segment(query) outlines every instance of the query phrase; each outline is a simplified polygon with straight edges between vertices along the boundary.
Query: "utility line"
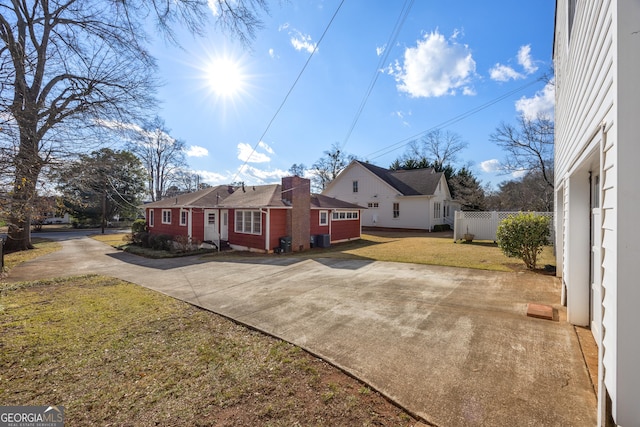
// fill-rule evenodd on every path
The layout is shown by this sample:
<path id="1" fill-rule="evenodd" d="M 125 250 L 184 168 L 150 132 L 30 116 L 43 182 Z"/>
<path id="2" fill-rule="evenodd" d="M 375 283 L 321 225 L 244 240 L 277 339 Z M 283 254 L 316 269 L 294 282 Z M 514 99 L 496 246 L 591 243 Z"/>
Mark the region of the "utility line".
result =
<path id="1" fill-rule="evenodd" d="M 357 110 L 353 120 L 341 145 L 342 150 L 345 147 L 361 115 L 380 74 L 382 67 L 386 62 L 392 49 L 398 37 L 399 33 L 407 18 L 410 10 L 415 0 L 406 0 L 399 16 L 391 33 L 384 49 L 384 53 L 380 58 L 375 69 L 369 85 Z"/>
<path id="2" fill-rule="evenodd" d="M 481 105 L 471 109 L 459 115 L 444 121 L 432 127 L 414 135 L 382 148 L 369 154 L 364 158 L 371 160 L 381 157 L 407 145 L 421 136 L 436 129 L 441 129 L 449 126 L 475 114 L 511 96 L 535 84 L 544 79 L 544 76 L 543 76 L 508 92 Z"/>
<path id="3" fill-rule="evenodd" d="M 232 180 L 234 183 L 240 172 L 247 164 L 252 155 L 254 154 L 258 146 L 265 136 L 278 115 L 284 106 L 311 60 L 335 19 L 345 0 L 341 0 L 341 1 L 326 27 L 318 41 L 314 46 L 314 48 L 298 75 L 271 119 L 268 123 L 263 133 L 254 146 L 250 154 L 238 170 Z"/>

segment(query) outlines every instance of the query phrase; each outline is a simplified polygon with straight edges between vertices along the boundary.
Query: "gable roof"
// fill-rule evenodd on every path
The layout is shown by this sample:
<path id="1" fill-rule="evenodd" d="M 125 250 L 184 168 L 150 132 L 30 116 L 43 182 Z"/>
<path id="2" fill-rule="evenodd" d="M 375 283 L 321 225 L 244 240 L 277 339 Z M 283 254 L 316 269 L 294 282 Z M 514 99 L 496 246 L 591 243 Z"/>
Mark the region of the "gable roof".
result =
<path id="1" fill-rule="evenodd" d="M 164 208 L 187 207 L 208 207 L 218 205 L 234 192 L 234 187 L 226 185 L 220 185 L 197 191 L 163 199 L 155 202 L 148 203 L 143 206 L 145 208 Z"/>
<path id="2" fill-rule="evenodd" d="M 245 186 L 238 189 L 221 203 L 219 207 L 230 208 L 248 208 L 271 207 L 283 207 L 287 206 L 282 200 L 280 184 L 268 184 L 270 185 L 249 186 Z"/>
<path id="3" fill-rule="evenodd" d="M 430 195 L 434 194 L 443 175 L 443 172 L 435 172 L 434 168 L 429 168 L 406 170 L 390 170 L 368 163 L 355 160 L 353 162 L 358 164 L 365 168 L 392 187 L 400 193 L 405 196 Z"/>
<path id="4" fill-rule="evenodd" d="M 367 209 L 362 206 L 344 201 L 331 197 L 319 194 L 311 194 L 311 208 L 322 209 Z"/>
<path id="5" fill-rule="evenodd" d="M 146 204 L 143 208 L 220 208 L 237 209 L 245 208 L 250 209 L 271 207 L 282 208 L 290 206 L 282 200 L 282 188 L 280 184 L 268 184 L 270 185 L 248 186 L 243 187 L 218 186 Z M 364 209 L 363 207 L 331 197 L 311 193 L 310 208 L 315 209 Z"/>

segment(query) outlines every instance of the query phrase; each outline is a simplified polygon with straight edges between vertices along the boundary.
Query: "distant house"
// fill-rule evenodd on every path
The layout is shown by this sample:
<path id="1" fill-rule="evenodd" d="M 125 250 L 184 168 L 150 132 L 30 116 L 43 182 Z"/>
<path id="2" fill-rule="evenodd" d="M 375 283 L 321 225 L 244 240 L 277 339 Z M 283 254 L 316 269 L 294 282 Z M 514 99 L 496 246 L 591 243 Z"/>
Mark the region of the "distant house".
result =
<path id="1" fill-rule="evenodd" d="M 362 215 L 362 226 L 369 227 L 432 230 L 434 226 L 442 224 L 453 225 L 454 211 L 459 209 L 459 204 L 452 200 L 444 174 L 431 168 L 393 171 L 361 161 L 353 160 L 326 188 L 321 194 L 332 197 L 368 208 Z"/>
<path id="2" fill-rule="evenodd" d="M 234 249 L 268 252 L 278 250 L 284 242 L 286 249 L 296 251 L 308 249 L 315 243 L 324 245 L 361 238 L 361 208 L 356 205 L 320 195 L 311 195 L 309 180 L 301 177 L 287 177 L 279 184 L 234 187 L 228 186 L 218 186 L 150 203 L 144 206 L 149 232 L 153 234 L 167 234 L 173 236 L 186 236 L 194 242 L 210 242 L 219 247 L 221 243 L 227 243 Z"/>
<path id="3" fill-rule="evenodd" d="M 554 54 L 556 96 L 555 127 L 555 177 L 557 232 L 556 238 L 558 274 L 562 276 L 563 296 L 567 306 L 567 320 L 573 324 L 590 327 L 598 346 L 598 401 L 599 425 L 640 426 L 640 368 L 638 364 L 640 352 L 640 275 L 637 267 L 640 259 L 640 228 L 637 223 L 640 206 L 639 166 L 640 157 L 640 2 L 625 0 L 604 0 L 596 2 L 581 2 L 574 0 L 556 0 Z"/>

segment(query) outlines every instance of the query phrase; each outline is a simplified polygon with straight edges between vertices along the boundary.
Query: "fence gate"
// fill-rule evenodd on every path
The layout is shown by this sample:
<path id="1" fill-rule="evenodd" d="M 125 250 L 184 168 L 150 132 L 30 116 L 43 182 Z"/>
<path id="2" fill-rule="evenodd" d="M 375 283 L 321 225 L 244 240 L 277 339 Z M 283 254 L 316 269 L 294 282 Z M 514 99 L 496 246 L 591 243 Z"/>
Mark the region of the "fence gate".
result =
<path id="1" fill-rule="evenodd" d="M 464 234 L 468 233 L 473 234 L 475 240 L 490 240 L 495 242 L 498 239 L 496 235 L 498 226 L 501 221 L 512 215 L 516 215 L 520 212 L 499 212 L 495 211 L 487 212 L 465 211 L 456 211 L 454 222 L 454 242 L 463 238 Z M 553 212 L 532 212 L 536 215 L 550 217 L 550 241 L 555 241 L 555 231 L 554 216 Z"/>

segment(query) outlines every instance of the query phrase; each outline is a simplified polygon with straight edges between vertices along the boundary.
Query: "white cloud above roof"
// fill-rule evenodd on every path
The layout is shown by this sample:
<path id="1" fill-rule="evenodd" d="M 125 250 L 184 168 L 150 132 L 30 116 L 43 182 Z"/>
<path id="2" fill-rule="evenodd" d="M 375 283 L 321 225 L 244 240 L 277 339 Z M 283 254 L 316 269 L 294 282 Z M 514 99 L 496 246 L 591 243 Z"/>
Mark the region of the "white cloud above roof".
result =
<path id="1" fill-rule="evenodd" d="M 316 48 L 316 43 L 313 43 L 310 35 L 304 34 L 297 30 L 293 30 L 289 33 L 291 37 L 290 40 L 292 46 L 298 51 L 304 50 L 311 54 Z"/>
<path id="2" fill-rule="evenodd" d="M 271 158 L 268 154 L 273 154 L 273 150 L 262 142 L 257 145 L 256 150 L 249 144 L 245 143 L 239 143 L 237 146 L 237 158 L 243 162 L 252 163 L 263 163 L 270 162 Z M 261 148 L 268 153 L 260 152 L 257 150 Z"/>
<path id="3" fill-rule="evenodd" d="M 523 45 L 519 50 L 517 56 L 518 62 L 524 69 L 527 74 L 531 74 L 537 72 L 538 68 L 535 63 L 531 56 L 531 45 Z"/>
<path id="4" fill-rule="evenodd" d="M 455 95 L 459 89 L 464 94 L 471 94 L 476 93 L 470 88 L 471 80 L 475 74 L 476 66 L 470 48 L 466 45 L 458 43 L 457 39 L 460 34 L 457 30 L 451 38 L 447 39 L 437 31 L 426 34 L 423 39 L 417 40 L 416 46 L 405 48 L 403 63 L 397 62 L 387 68 L 387 72 L 396 78 L 398 90 L 407 93 L 412 97 L 438 97 L 446 95 Z"/>
<path id="5" fill-rule="evenodd" d="M 504 82 L 514 79 L 512 80 L 520 79 L 524 77 L 524 75 L 516 71 L 516 70 L 509 66 L 498 63 L 489 70 L 490 76 L 491 79 L 497 81 Z"/>

